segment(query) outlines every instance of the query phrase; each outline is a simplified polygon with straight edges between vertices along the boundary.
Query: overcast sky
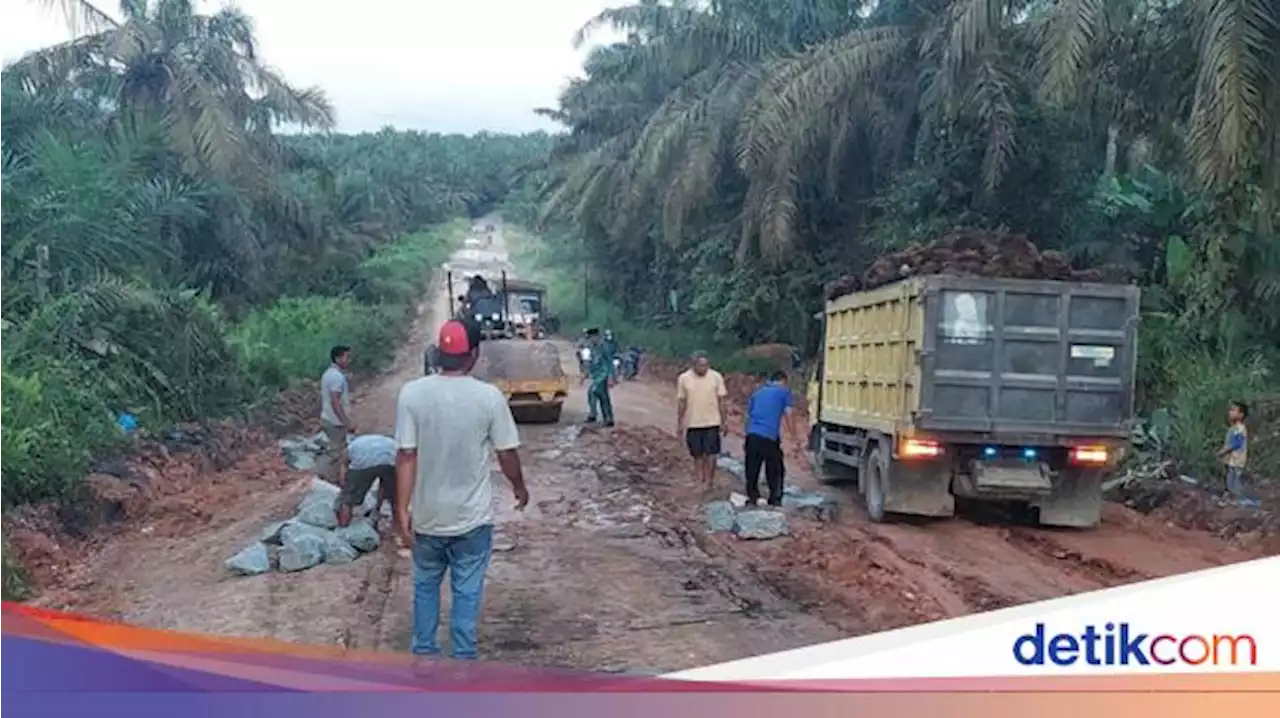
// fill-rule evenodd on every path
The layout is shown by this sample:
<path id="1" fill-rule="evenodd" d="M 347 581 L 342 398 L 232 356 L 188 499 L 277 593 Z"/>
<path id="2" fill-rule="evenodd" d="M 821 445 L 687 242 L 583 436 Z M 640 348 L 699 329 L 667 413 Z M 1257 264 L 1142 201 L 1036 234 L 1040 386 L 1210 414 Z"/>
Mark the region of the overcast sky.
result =
<path id="1" fill-rule="evenodd" d="M 625 0 L 331 0 L 240 0 L 235 3 L 254 19 L 261 56 L 295 85 L 319 85 L 327 92 L 337 111 L 340 131 L 374 131 L 385 125 L 444 132 L 555 130 L 559 126 L 532 113 L 534 107 L 553 106 L 567 79 L 580 73 L 583 54 L 571 48 L 572 35 L 585 21 L 607 7 L 626 4 Z M 6 63 L 31 50 L 69 39 L 69 31 L 60 13 L 35 0 L 0 0 L 0 54 Z M 199 5 L 210 10 L 229 4 L 225 1 L 206 0 Z M 114 0 L 102 0 L 97 6 L 115 11 L 118 6 Z"/>

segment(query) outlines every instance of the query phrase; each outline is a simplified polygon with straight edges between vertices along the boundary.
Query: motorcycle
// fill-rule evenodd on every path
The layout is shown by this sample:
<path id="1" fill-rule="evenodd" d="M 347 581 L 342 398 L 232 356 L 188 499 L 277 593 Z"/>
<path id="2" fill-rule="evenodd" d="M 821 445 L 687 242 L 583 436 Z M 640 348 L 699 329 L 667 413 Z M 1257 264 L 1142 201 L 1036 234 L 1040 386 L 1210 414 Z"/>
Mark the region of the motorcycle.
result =
<path id="1" fill-rule="evenodd" d="M 621 370 L 621 375 L 624 380 L 634 380 L 638 375 L 640 366 L 640 362 L 643 351 L 633 347 L 628 351 L 623 360 Z"/>
<path id="2" fill-rule="evenodd" d="M 616 378 L 621 376 L 622 364 L 622 360 L 616 357 L 612 359 L 613 371 L 613 376 Z"/>
<path id="3" fill-rule="evenodd" d="M 578 353 L 579 366 L 580 374 L 584 376 L 587 375 L 591 357 L 591 348 L 583 346 L 579 348 Z"/>

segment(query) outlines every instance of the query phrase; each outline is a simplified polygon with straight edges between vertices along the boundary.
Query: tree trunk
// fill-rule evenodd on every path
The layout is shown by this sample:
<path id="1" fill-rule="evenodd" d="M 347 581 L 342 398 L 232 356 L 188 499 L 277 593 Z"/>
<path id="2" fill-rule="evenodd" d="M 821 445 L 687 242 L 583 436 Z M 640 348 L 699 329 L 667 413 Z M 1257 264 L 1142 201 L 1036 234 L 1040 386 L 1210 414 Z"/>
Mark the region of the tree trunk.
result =
<path id="1" fill-rule="evenodd" d="M 1118 149 L 1118 142 L 1119 128 L 1114 124 L 1109 124 L 1107 132 L 1106 157 L 1105 161 L 1104 176 L 1109 177 L 1114 176 L 1115 172 Z"/>

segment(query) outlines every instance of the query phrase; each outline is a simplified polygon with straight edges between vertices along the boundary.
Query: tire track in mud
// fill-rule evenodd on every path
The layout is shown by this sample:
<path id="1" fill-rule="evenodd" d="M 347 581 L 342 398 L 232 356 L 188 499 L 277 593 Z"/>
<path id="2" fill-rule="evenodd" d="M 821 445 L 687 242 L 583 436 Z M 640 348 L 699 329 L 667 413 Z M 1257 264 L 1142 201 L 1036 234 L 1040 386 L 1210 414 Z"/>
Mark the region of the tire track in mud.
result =
<path id="1" fill-rule="evenodd" d="M 1123 507 L 1109 507 L 1100 528 L 1088 531 L 1046 529 L 964 515 L 945 520 L 872 523 L 845 489 L 818 486 L 803 469 L 788 473 L 788 481 L 807 489 L 821 489 L 838 500 L 841 509 L 835 522 L 824 523 L 793 517 L 791 537 L 769 542 L 748 542 L 720 536 L 697 538 L 711 556 L 739 565 L 735 572 L 769 588 L 774 594 L 848 632 L 864 633 L 1001 608 L 1139 581 L 1249 558 L 1206 536 L 1170 534 L 1153 522 L 1123 512 Z M 615 430 L 615 448 L 631 466 L 642 466 L 623 445 L 642 446 L 651 462 L 657 446 L 671 446 L 664 482 L 648 482 L 660 505 L 693 500 L 675 488 L 687 462 L 672 437 L 653 427 L 624 425 Z M 665 419 L 667 409 L 657 397 L 648 398 L 657 410 L 646 410 L 641 418 Z M 701 527 L 697 512 L 677 512 L 689 526 Z M 740 490 L 722 471 L 719 485 Z"/>
<path id="2" fill-rule="evenodd" d="M 1120 565 L 1104 558 L 1087 556 L 1079 551 L 1064 546 L 1054 539 L 1050 530 L 1039 530 L 1020 528 L 1015 528 L 1003 532 L 1007 541 L 1030 554 L 1048 561 L 1054 561 L 1088 579 L 1093 580 L 1104 586 L 1114 586 L 1154 578 L 1152 574 L 1133 568 Z"/>

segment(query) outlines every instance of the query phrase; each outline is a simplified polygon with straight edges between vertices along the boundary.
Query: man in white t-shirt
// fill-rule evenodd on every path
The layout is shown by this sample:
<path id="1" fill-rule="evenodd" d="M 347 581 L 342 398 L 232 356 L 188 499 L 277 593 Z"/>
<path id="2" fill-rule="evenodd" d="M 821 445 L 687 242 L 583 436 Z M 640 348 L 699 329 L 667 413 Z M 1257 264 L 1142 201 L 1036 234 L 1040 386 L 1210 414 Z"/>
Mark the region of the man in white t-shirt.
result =
<path id="1" fill-rule="evenodd" d="M 504 395 L 496 387 L 468 376 L 478 357 L 480 334 L 478 326 L 451 319 L 439 329 L 436 362 L 439 372 L 405 384 L 398 398 L 396 425 L 397 463 L 396 525 L 402 540 L 411 546 L 414 565 L 414 608 L 412 652 L 423 659 L 440 655 L 436 636 L 440 611 L 440 590 L 445 571 L 449 571 L 452 594 L 450 633 L 454 659 L 476 659 L 476 639 L 485 573 L 491 557 L 493 532 L 491 459 L 495 451 L 502 471 L 512 486 L 517 510 L 523 510 L 529 499 L 518 454 L 519 435 Z"/>
<path id="2" fill-rule="evenodd" d="M 346 372 L 350 362 L 351 348 L 343 345 L 332 347 L 330 354 L 331 364 L 321 377 L 321 416 L 322 428 L 326 442 L 317 460 L 317 473 L 324 479 L 340 486 L 345 483 L 347 438 L 356 433 L 356 427 L 349 417 L 350 403 L 349 381 Z"/>

